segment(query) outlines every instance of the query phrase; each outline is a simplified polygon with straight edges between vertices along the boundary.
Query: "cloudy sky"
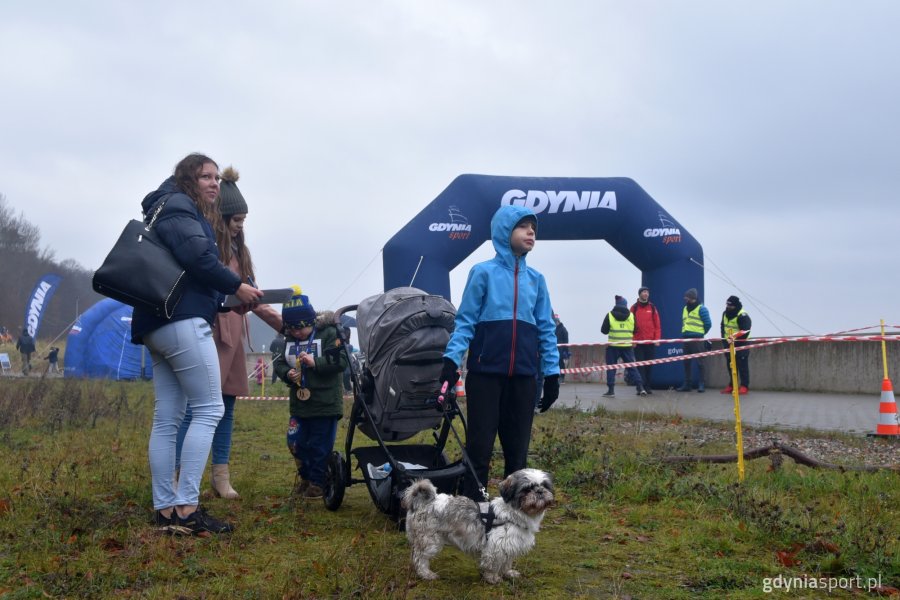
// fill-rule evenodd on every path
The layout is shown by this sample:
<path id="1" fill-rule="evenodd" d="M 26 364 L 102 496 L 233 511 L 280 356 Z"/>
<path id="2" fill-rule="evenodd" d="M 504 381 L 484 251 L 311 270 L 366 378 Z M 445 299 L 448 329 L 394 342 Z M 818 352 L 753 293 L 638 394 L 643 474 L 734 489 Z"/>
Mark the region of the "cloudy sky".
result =
<path id="1" fill-rule="evenodd" d="M 42 231 L 42 245 L 87 267 L 97 268 L 127 220 L 139 216 L 139 200 L 171 174 L 176 161 L 198 150 L 241 171 L 240 187 L 251 208 L 246 231 L 263 288 L 301 284 L 319 309 L 352 304 L 382 289 L 381 247 L 460 173 L 525 176 L 631 177 L 697 238 L 705 250 L 706 299 L 715 320 L 729 294 L 742 296 L 757 335 L 819 334 L 900 321 L 897 237 L 900 181 L 900 5 L 892 0 L 614 1 L 401 1 L 139 2 L 49 0 L 0 4 L 0 195 Z M 599 325 L 617 293 L 634 300 L 641 273 L 604 242 L 540 242 L 528 261 L 546 275 L 556 308 L 576 342 L 603 341 Z M 487 244 L 452 273 L 453 301 L 458 302 L 469 266 L 494 254 Z"/>

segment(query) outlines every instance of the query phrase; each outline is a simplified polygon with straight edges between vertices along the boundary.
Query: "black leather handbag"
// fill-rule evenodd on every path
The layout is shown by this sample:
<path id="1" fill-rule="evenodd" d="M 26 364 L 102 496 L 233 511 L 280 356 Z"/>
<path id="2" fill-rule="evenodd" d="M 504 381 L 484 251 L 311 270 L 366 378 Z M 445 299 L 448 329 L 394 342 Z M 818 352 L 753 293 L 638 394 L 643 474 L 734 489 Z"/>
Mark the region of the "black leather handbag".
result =
<path id="1" fill-rule="evenodd" d="M 182 296 L 185 277 L 185 271 L 158 237 L 153 225 L 168 200 L 168 195 L 157 204 L 149 223 L 136 220 L 130 221 L 99 269 L 93 274 L 92 285 L 96 292 L 131 306 L 147 309 L 157 316 L 170 319 Z"/>

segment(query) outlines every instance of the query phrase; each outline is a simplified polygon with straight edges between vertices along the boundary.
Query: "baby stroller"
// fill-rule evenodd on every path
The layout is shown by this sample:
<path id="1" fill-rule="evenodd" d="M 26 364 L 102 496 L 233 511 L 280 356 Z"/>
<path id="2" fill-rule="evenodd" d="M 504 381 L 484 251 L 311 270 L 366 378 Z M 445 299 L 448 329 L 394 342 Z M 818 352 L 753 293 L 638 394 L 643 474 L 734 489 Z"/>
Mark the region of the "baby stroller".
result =
<path id="1" fill-rule="evenodd" d="M 453 418 L 458 417 L 465 432 L 466 424 L 457 404 L 454 390 L 441 391 L 442 356 L 454 326 L 455 308 L 445 299 L 411 287 L 393 289 L 365 299 L 359 305 L 340 308 L 335 315 L 336 321 L 344 313 L 355 310 L 360 350 L 365 360 L 359 372 L 351 372 L 354 399 L 349 420 L 344 452 L 334 451 L 329 458 L 325 476 L 324 501 L 328 509 L 337 510 L 342 503 L 346 487 L 359 483 L 365 484 L 375 505 L 397 522 L 402 516 L 400 504 L 403 491 L 414 479 L 429 478 L 442 493 L 455 493 L 460 478 L 469 468 L 466 458 L 450 463 L 443 452 L 451 430 L 462 448 L 463 444 L 452 424 Z M 433 430 L 434 444 L 397 444 L 427 429 Z M 378 444 L 353 448 L 353 439 L 357 430 Z M 355 458 L 362 477 L 352 475 L 351 457 Z"/>

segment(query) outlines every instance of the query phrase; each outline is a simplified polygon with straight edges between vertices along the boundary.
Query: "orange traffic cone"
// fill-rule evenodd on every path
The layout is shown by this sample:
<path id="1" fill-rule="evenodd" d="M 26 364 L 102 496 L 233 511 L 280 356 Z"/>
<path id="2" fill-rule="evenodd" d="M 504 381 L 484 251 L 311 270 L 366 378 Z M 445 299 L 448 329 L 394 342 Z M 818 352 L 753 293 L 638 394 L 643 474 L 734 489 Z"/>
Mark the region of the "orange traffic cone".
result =
<path id="1" fill-rule="evenodd" d="M 895 400 L 891 381 L 885 377 L 882 386 L 882 391 L 879 410 L 879 421 L 877 425 L 875 435 L 878 436 L 900 436 L 900 420 L 898 417 L 897 405 Z"/>
<path id="2" fill-rule="evenodd" d="M 455 389 L 457 398 L 464 397 L 466 396 L 463 380 L 461 376 L 457 381 Z"/>

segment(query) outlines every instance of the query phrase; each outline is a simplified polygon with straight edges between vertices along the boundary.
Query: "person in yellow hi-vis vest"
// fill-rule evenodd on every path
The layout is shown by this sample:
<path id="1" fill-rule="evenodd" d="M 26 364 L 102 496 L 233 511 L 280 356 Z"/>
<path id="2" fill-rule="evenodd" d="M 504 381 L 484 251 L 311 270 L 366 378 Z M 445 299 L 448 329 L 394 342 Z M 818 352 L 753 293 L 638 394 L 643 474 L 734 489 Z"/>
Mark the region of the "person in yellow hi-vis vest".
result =
<path id="1" fill-rule="evenodd" d="M 626 363 L 634 363 L 635 359 L 633 345 L 635 318 L 629 309 L 625 298 L 617 295 L 615 299 L 615 306 L 606 316 L 601 328 L 601 333 L 608 334 L 609 344 L 606 350 L 606 365 L 616 364 L 620 358 Z M 647 396 L 640 373 L 634 366 L 625 368 L 628 374 L 636 384 L 637 393 L 642 396 Z M 608 390 L 603 397 L 615 397 L 614 392 L 616 369 L 606 370 Z"/>
<path id="2" fill-rule="evenodd" d="M 711 321 L 708 310 L 699 300 L 697 288 L 689 288 L 684 295 L 685 306 L 683 312 L 682 337 L 690 340 L 683 343 L 683 355 L 690 355 L 702 353 L 706 350 L 706 342 L 703 338 L 711 328 Z M 699 376 L 697 383 L 697 391 L 702 394 L 705 390 L 705 360 L 702 356 L 695 359 L 687 359 L 683 361 L 684 367 L 684 383 L 675 391 L 686 392 L 692 390 L 692 363 L 696 361 L 698 366 Z"/>
<path id="3" fill-rule="evenodd" d="M 723 347 L 728 348 L 728 338 L 740 331 L 746 332 L 735 337 L 735 346 L 736 350 L 748 344 L 752 322 L 749 315 L 743 309 L 742 304 L 737 296 L 730 296 L 727 300 L 721 323 L 721 335 L 723 339 Z M 749 350 L 735 352 L 736 367 L 739 377 L 739 394 L 747 394 L 749 390 Z M 733 390 L 731 379 L 731 359 L 729 352 L 725 356 L 729 384 L 720 392 L 724 394 L 731 394 Z"/>

